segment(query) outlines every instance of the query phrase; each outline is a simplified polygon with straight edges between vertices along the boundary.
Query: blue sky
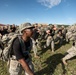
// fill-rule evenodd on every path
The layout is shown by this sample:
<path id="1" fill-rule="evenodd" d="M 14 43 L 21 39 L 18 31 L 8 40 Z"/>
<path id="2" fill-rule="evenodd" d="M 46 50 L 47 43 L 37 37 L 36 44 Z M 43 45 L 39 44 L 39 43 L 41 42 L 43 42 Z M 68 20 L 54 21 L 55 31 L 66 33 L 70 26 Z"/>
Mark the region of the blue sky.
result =
<path id="1" fill-rule="evenodd" d="M 20 25 L 20 24 L 25 22 L 36 23 L 46 23 L 50 24 L 48 23 L 57 24 L 72 24 L 76 23 L 76 0 L 0 0 L 0 23 L 5 24 L 15 24 Z"/>

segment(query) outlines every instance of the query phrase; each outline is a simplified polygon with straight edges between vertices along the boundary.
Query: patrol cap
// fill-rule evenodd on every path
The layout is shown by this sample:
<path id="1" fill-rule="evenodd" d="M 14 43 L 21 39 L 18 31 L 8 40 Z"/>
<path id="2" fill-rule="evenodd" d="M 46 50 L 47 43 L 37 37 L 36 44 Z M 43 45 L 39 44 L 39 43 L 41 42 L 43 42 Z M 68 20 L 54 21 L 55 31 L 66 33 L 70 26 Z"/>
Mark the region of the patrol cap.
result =
<path id="1" fill-rule="evenodd" d="M 62 24 L 61 28 L 65 28 Z"/>
<path id="2" fill-rule="evenodd" d="M 26 29 L 30 29 L 35 27 L 30 24 L 32 23 L 25 23 L 23 24 L 22 24 L 18 27 L 20 28 L 20 32 L 21 32 Z"/>

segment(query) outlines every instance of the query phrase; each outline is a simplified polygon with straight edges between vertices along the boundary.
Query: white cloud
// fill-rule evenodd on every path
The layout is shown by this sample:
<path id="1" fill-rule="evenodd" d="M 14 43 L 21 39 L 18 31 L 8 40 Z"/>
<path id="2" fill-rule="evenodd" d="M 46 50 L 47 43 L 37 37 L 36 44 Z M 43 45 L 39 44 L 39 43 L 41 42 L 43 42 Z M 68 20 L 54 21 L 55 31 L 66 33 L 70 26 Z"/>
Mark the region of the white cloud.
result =
<path id="1" fill-rule="evenodd" d="M 38 2 L 45 6 L 49 8 L 51 8 L 60 4 L 61 2 L 61 0 L 38 0 Z"/>

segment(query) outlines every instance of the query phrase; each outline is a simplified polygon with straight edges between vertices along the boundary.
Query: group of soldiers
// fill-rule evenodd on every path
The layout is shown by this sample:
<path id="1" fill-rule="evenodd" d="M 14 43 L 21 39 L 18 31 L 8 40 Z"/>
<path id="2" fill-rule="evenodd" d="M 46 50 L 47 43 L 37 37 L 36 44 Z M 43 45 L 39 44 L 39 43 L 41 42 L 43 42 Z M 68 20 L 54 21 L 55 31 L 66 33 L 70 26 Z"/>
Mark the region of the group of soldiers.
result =
<path id="1" fill-rule="evenodd" d="M 40 49 L 49 48 L 50 48 L 51 51 L 54 52 L 56 48 L 54 47 L 56 47 L 56 43 L 60 46 L 62 46 L 62 44 L 70 41 L 71 39 L 73 42 L 73 46 L 67 51 L 67 55 L 64 55 L 66 56 L 62 58 L 62 63 L 63 61 L 64 65 L 68 65 L 67 64 L 66 60 L 71 58 L 75 56 L 76 56 L 76 26 L 74 25 L 75 26 L 70 26 L 66 28 L 64 26 L 58 27 L 55 25 L 49 25 L 45 27 L 41 25 L 41 26 L 36 25 L 38 24 L 33 25 L 29 23 L 23 23 L 25 24 L 21 24 L 18 28 L 14 25 L 13 24 L 10 28 L 6 26 L 5 26 L 1 28 L 0 29 L 0 53 L 1 51 L 0 56 L 1 57 L 4 49 L 4 51 L 7 50 L 3 47 L 8 47 L 8 44 L 10 43 L 8 43 L 12 38 L 14 34 L 18 34 L 22 37 L 17 37 L 14 42 L 13 45 L 13 50 L 14 50 L 12 55 L 11 57 L 9 70 L 10 75 L 21 75 L 22 67 L 25 71 L 25 75 L 35 75 L 34 70 L 33 64 L 32 64 L 31 60 L 27 59 L 29 58 L 28 54 L 29 56 L 29 51 L 24 51 L 24 49 L 26 50 L 32 49 L 34 53 L 34 57 L 37 58 L 39 58 L 38 52 L 37 52 L 39 47 Z M 44 45 L 41 43 L 44 39 L 45 40 L 45 44 Z M 19 41 L 23 42 L 21 44 L 21 45 L 20 47 Z M 31 38 L 31 43 L 29 42 L 30 40 Z M 20 52 L 17 50 L 18 48 L 20 51 Z M 21 49 L 22 47 L 23 49 Z"/>
<path id="2" fill-rule="evenodd" d="M 0 37 L 1 39 L 3 35 L 11 33 L 16 31 L 16 27 L 13 23 L 13 25 L 5 26 L 0 26 Z"/>

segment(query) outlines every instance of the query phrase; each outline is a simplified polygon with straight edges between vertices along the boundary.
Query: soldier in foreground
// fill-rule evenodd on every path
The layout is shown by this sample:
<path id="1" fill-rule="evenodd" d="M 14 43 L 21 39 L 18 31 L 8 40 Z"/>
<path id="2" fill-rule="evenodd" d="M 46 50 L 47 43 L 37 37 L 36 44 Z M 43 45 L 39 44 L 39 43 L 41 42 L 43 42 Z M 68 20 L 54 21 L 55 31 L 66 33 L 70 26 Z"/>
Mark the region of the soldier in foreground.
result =
<path id="1" fill-rule="evenodd" d="M 34 72 L 34 68 L 32 63 L 30 59 L 29 52 L 31 49 L 31 41 L 30 37 L 31 37 L 33 33 L 33 27 L 34 29 L 33 25 L 32 27 L 30 23 L 25 23 L 21 25 L 20 26 L 20 30 L 22 34 L 21 37 L 17 37 L 14 41 L 13 44 L 12 48 L 13 46 L 13 50 L 11 54 L 10 63 L 9 71 L 10 75 L 22 75 L 22 71 L 24 68 L 25 74 L 26 75 L 35 75 Z M 20 41 L 21 39 L 21 43 Z"/>

